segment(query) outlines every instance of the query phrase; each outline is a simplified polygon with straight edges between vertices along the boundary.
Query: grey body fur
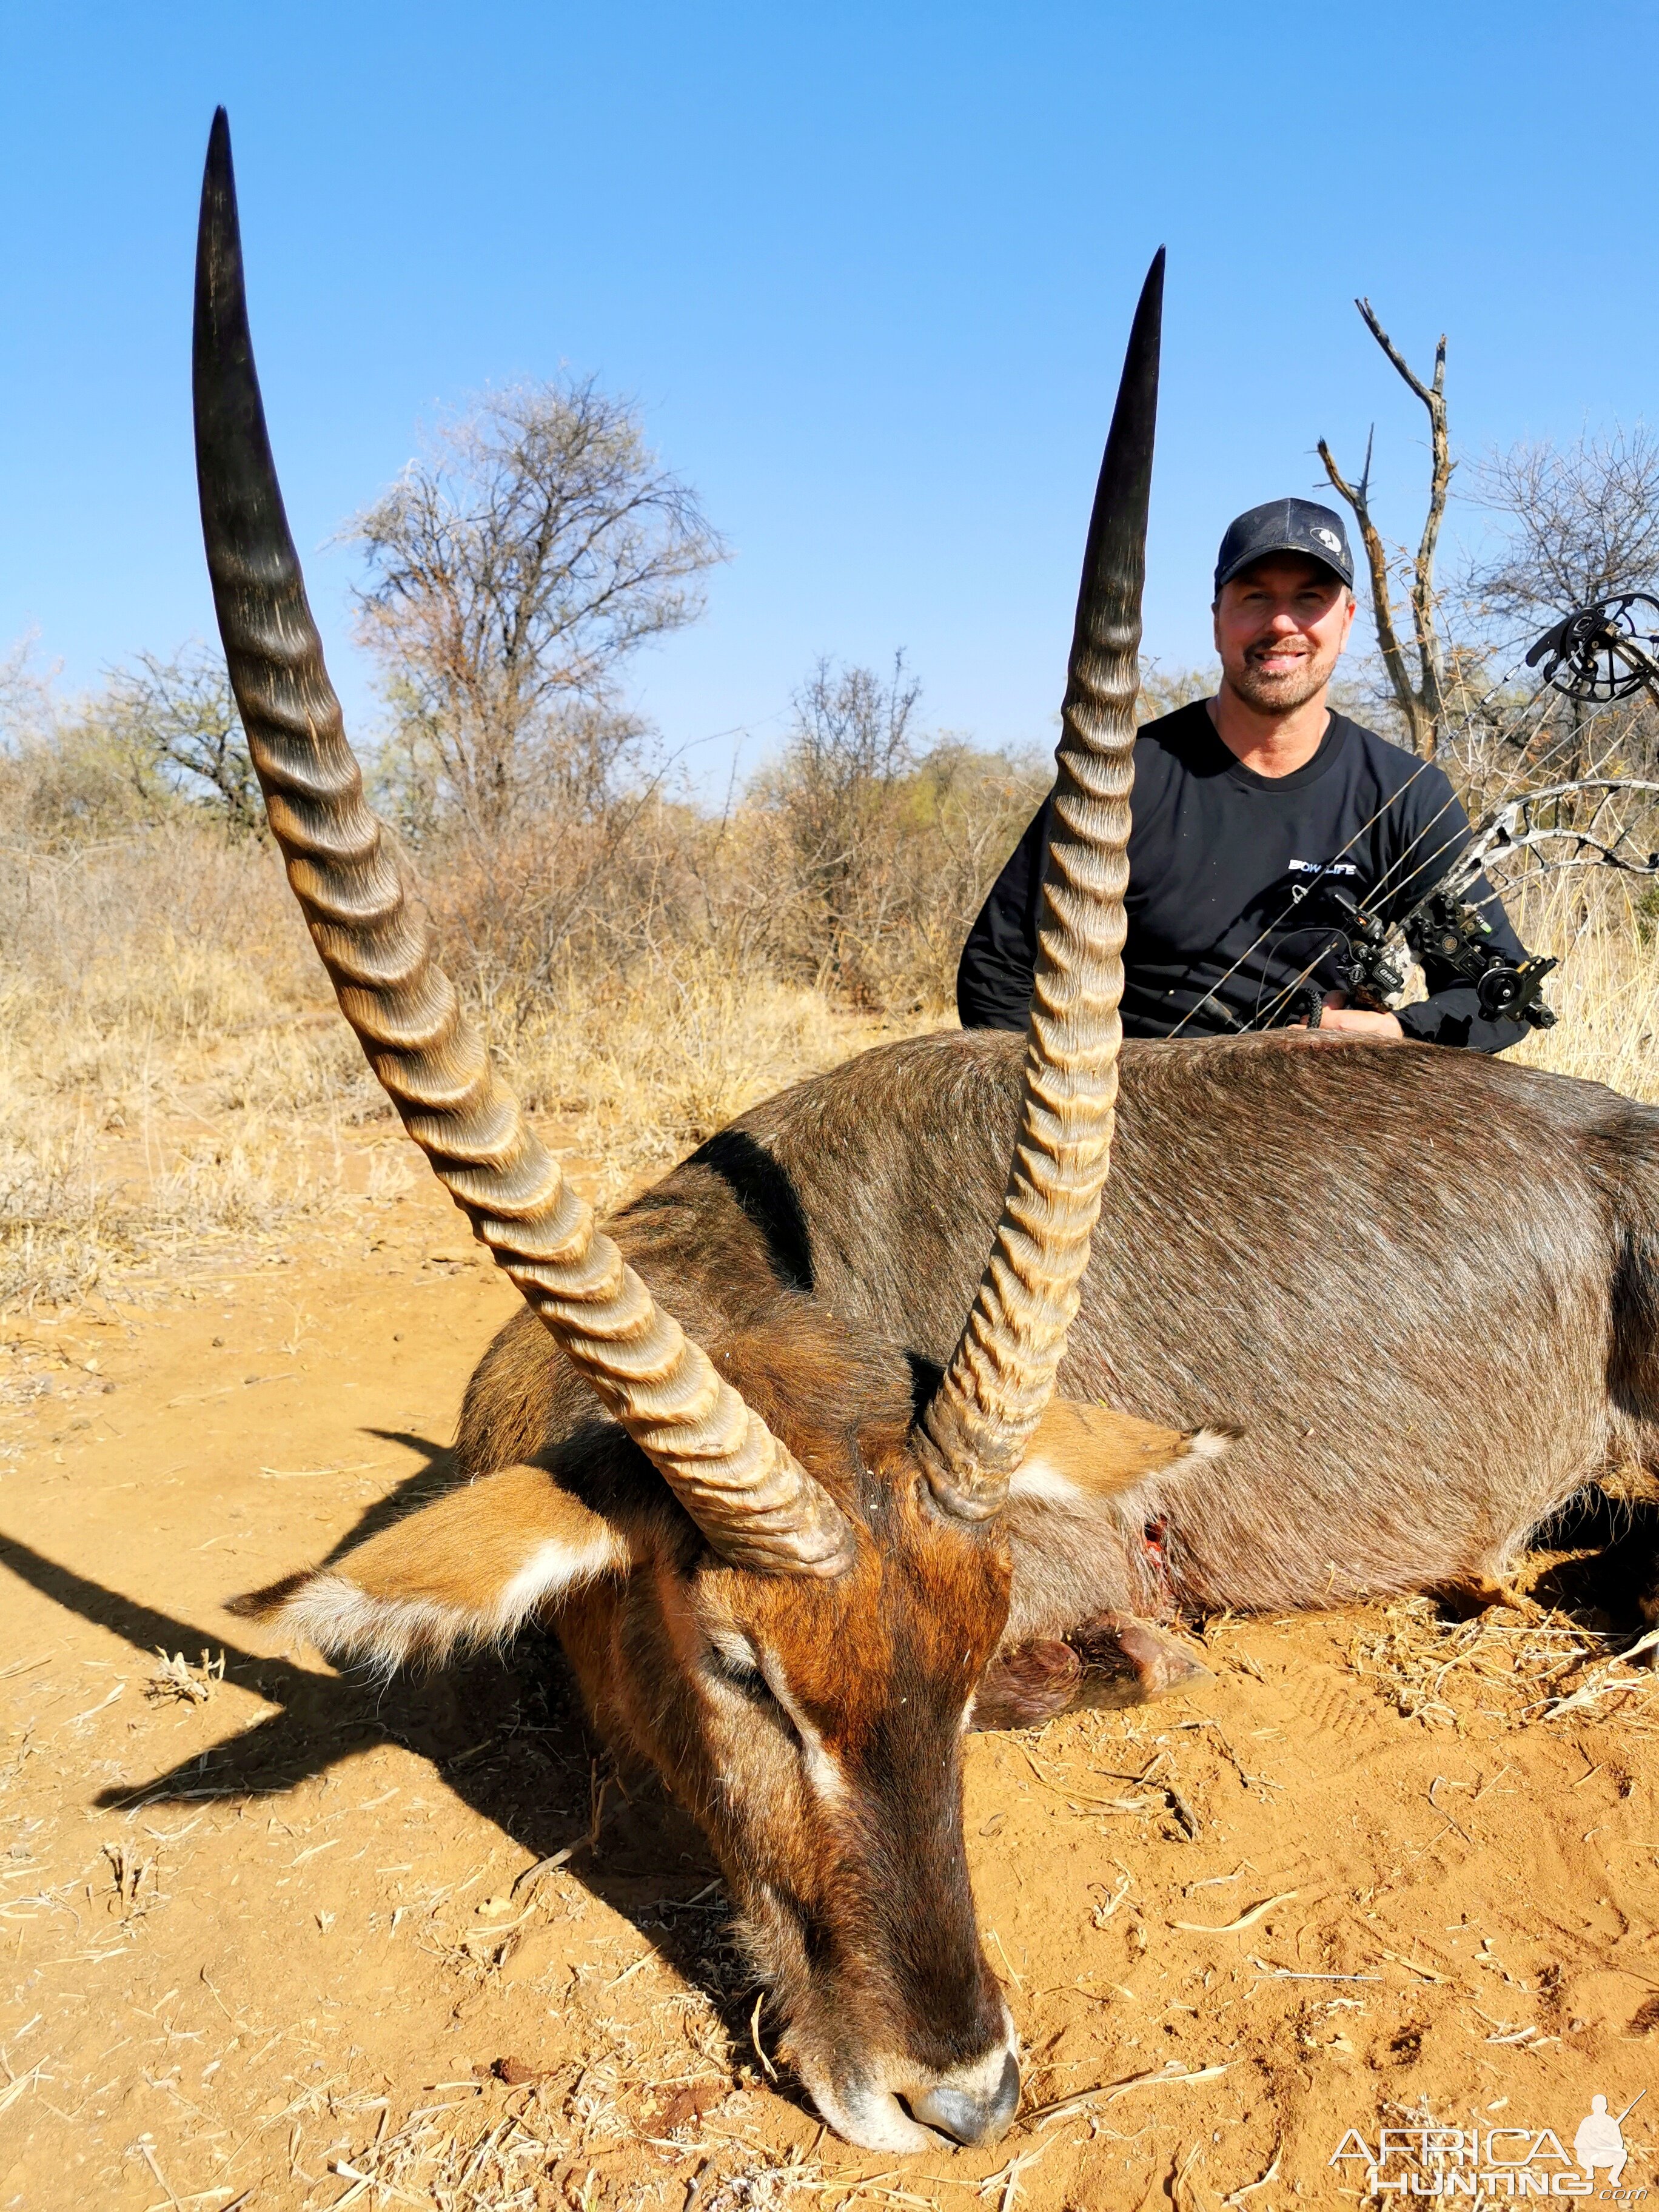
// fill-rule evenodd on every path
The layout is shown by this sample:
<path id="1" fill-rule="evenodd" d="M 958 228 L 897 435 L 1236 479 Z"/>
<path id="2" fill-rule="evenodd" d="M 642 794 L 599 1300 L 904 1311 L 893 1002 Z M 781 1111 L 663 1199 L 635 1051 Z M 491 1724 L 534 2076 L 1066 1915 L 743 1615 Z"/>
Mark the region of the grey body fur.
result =
<path id="1" fill-rule="evenodd" d="M 1653 1455 L 1659 1114 L 1597 1086 L 1437 1048 L 1267 1038 L 1126 1045 L 1114 1169 L 1059 1387 L 1176 1428 L 1228 1422 L 1243 1432 L 1227 1455 L 1069 1512 L 1010 1506 L 1016 1583 L 1004 1647 L 1064 1633 L 1099 1613 L 1304 1607 L 1501 1576 L 1529 1529 L 1613 1460 Z M 616 1218 L 615 1235 L 653 1286 L 706 1341 L 778 1321 L 803 1299 L 864 1347 L 888 1346 L 924 1370 L 948 1361 L 992 1237 L 1018 1116 L 1022 1041 L 1006 1034 L 949 1033 L 884 1048 L 758 1106 Z M 471 1410 L 493 1371 L 495 1401 L 514 1369 L 524 1425 L 555 1467 L 562 1437 L 592 1420 L 590 1403 L 556 1374 L 559 1356 L 527 1313 L 507 1326 L 476 1377 L 457 1449 L 469 1474 L 524 1454 L 532 1437 L 488 1433 Z M 1158 1572 L 1143 1532 L 1161 1522 Z"/>

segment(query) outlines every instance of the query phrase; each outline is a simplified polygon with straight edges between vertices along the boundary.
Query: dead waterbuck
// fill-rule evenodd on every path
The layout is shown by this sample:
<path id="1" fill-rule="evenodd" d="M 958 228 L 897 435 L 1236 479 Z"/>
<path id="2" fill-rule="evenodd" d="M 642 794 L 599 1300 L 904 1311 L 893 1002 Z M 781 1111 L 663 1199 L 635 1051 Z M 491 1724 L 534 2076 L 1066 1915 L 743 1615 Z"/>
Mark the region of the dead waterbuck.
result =
<path id="1" fill-rule="evenodd" d="M 196 406 L 204 533 L 227 655 L 276 838 L 343 1009 L 408 1127 L 528 1306 L 488 1351 L 466 1391 L 456 1451 L 464 1486 L 335 1561 L 247 1601 L 334 1656 L 391 1663 L 506 1635 L 533 1613 L 556 1626 L 598 1721 L 696 1814 L 724 1865 L 786 2049 L 824 2117 L 854 2142 L 888 2150 L 994 2136 L 1018 2096 L 1012 2027 L 979 1946 L 961 1833 L 963 1729 L 1046 1717 L 1081 1696 L 1145 1697 L 1196 1671 L 1156 1624 L 1223 1607 L 1279 1608 L 1498 1578 L 1532 1527 L 1615 1458 L 1653 1463 L 1659 1363 L 1659 1115 L 1600 1089 L 1432 1047 L 1261 1038 L 1130 1046 L 1119 1059 L 1116 1016 L 1140 586 L 1156 381 L 1161 263 L 1141 295 L 1091 526 L 1066 699 L 1039 969 L 1028 1038 L 950 1034 L 881 1048 L 746 1114 L 599 1231 L 500 1089 L 413 915 L 347 749 L 277 493 L 250 349 L 223 117 L 210 147 L 197 282 Z M 1240 1429 L 1231 1442 L 1199 1425 L 1218 1411 Z"/>

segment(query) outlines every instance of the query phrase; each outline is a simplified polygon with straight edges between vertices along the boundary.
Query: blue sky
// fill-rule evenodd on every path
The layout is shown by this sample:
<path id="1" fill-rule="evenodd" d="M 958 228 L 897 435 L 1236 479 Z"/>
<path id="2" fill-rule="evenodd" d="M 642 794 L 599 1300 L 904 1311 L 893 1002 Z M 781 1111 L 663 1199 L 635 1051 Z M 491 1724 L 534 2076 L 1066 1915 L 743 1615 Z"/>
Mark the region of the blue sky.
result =
<path id="1" fill-rule="evenodd" d="M 1315 487 L 1321 433 L 1356 467 L 1374 419 L 1382 518 L 1403 535 L 1418 517 L 1424 422 L 1364 334 L 1351 301 L 1365 292 L 1415 362 L 1448 330 L 1454 434 L 1465 451 L 1644 413 L 1659 374 L 1659 319 L 1645 225 L 1659 180 L 1652 117 L 1659 13 L 1650 3 L 1253 9 L 1217 6 L 511 5 L 57 5 L 0 6 L 0 650 L 32 626 L 71 687 L 143 647 L 167 651 L 212 625 L 196 528 L 187 409 L 189 296 L 199 167 L 214 102 L 231 110 L 258 349 L 279 467 L 339 687 L 360 729 L 375 708 L 349 616 L 355 556 L 328 541 L 409 457 L 421 422 L 481 386 L 573 368 L 639 398 L 658 450 L 695 484 L 734 550 L 702 623 L 637 663 L 639 702 L 709 785 L 778 739 L 791 692 L 817 654 L 878 662 L 906 647 L 932 724 L 995 744 L 1051 743 L 1087 507 L 1134 292 L 1153 246 L 1170 246 L 1164 397 L 1150 553 L 1147 647 L 1170 662 L 1206 658 L 1209 564 L 1224 521 L 1255 500 Z"/>

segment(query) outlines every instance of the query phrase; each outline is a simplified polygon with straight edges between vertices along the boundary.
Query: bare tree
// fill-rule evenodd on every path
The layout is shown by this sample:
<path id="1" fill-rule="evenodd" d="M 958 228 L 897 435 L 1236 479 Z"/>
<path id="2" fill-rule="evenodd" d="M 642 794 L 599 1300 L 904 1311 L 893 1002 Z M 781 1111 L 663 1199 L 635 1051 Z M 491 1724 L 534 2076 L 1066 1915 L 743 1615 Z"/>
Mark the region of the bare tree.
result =
<path id="1" fill-rule="evenodd" d="M 770 781 L 772 794 L 785 823 L 819 982 L 852 983 L 860 951 L 880 934 L 893 892 L 891 818 L 905 780 L 915 764 L 911 725 L 921 688 L 908 673 L 900 651 L 888 678 L 859 665 L 838 670 L 822 659 L 794 700 L 794 724 L 780 770 Z"/>
<path id="2" fill-rule="evenodd" d="M 1653 588 L 1659 577 L 1659 440 L 1639 422 L 1631 432 L 1584 433 L 1563 448 L 1547 441 L 1522 441 L 1475 465 L 1473 471 L 1474 502 L 1498 521 L 1496 546 L 1470 563 L 1462 581 L 1465 612 L 1477 633 L 1490 636 L 1498 625 L 1520 625 L 1530 633 L 1566 613 L 1629 592 Z M 1651 776 L 1659 767 L 1659 726 L 1646 690 L 1634 698 L 1595 706 L 1580 698 L 1557 698 L 1528 717 L 1524 743 L 1530 762 L 1548 761 L 1569 782 L 1615 763 Z"/>
<path id="3" fill-rule="evenodd" d="M 50 727 L 56 716 L 53 687 L 58 672 L 56 665 L 41 672 L 33 665 L 39 638 L 36 630 L 25 633 L 0 660 L 0 750 L 9 750 L 36 738 L 43 728 Z"/>
<path id="4" fill-rule="evenodd" d="M 1367 298 L 1354 302 L 1372 336 L 1406 385 L 1420 400 L 1428 414 L 1431 431 L 1430 500 L 1417 551 L 1409 564 L 1408 600 L 1417 670 L 1396 624 L 1390 577 L 1392 559 L 1372 516 L 1370 501 L 1371 440 L 1368 439 L 1364 467 L 1357 485 L 1344 477 L 1324 438 L 1316 448 L 1331 483 L 1354 513 L 1367 562 L 1378 647 L 1391 690 L 1416 751 L 1432 757 L 1439 743 L 1445 714 L 1444 663 L 1437 617 L 1435 560 L 1454 463 L 1450 458 L 1444 388 L 1447 340 L 1443 332 L 1437 346 L 1432 381 L 1426 385 L 1411 368 L 1377 317 Z"/>
<path id="5" fill-rule="evenodd" d="M 143 653 L 131 667 L 112 672 L 103 697 L 90 703 L 86 718 L 103 730 L 128 762 L 137 787 L 142 791 L 156 783 L 216 813 L 234 834 L 264 836 L 264 813 L 224 660 L 218 653 L 199 647 L 182 650 L 170 660 Z"/>
<path id="6" fill-rule="evenodd" d="M 1653 587 L 1659 573 L 1659 437 L 1639 422 L 1629 432 L 1616 425 L 1610 434 L 1585 434 L 1564 448 L 1547 441 L 1524 441 L 1490 456 L 1472 469 L 1474 503 L 1499 520 L 1502 544 L 1492 558 L 1471 567 L 1465 587 L 1484 612 L 1523 620 L 1563 613 L 1622 592 Z"/>
<path id="7" fill-rule="evenodd" d="M 407 770 L 435 811 L 455 810 L 483 836 L 498 835 L 526 804 L 592 809 L 640 738 L 641 724 L 615 712 L 618 671 L 639 645 L 693 621 L 702 605 L 698 579 L 725 551 L 689 487 L 663 468 L 645 444 L 637 410 L 599 391 L 592 380 L 532 384 L 483 398 L 439 431 L 428 450 L 349 531 L 366 549 L 372 581 L 357 595 L 365 638 L 383 660 Z"/>

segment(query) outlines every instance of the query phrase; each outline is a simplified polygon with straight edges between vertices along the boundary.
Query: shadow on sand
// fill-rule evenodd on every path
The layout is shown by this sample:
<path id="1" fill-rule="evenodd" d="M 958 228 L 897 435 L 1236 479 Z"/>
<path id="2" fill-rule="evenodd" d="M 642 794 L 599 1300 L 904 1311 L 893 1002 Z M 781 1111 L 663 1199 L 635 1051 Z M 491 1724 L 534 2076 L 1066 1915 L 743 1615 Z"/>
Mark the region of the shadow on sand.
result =
<path id="1" fill-rule="evenodd" d="M 521 1633 L 510 1650 L 385 1683 L 362 1672 L 331 1674 L 247 1651 L 220 1634 L 107 1588 L 1 1534 L 0 1564 L 57 1605 L 122 1638 L 141 1654 L 222 1647 L 225 1681 L 279 1709 L 233 1736 L 146 1781 L 97 1793 L 91 1804 L 128 1812 L 158 1803 L 281 1796 L 376 1745 L 394 1742 L 423 1760 L 463 1802 L 523 1849 L 526 1866 L 574 1845 L 567 1871 L 632 1923 L 675 1970 L 719 2007 L 735 2045 L 746 2038 L 745 1973 L 724 1937 L 726 1907 L 706 1896 L 719 1871 L 699 1831 L 648 1775 L 615 1776 L 606 1750 L 591 1733 L 556 1638 L 535 1628 Z M 451 1477 L 448 1451 L 416 1437 L 388 1437 L 424 1453 L 426 1464 L 365 1513 L 331 1559 L 442 1489 Z M 600 1789 L 604 1816 L 592 1841 Z"/>

